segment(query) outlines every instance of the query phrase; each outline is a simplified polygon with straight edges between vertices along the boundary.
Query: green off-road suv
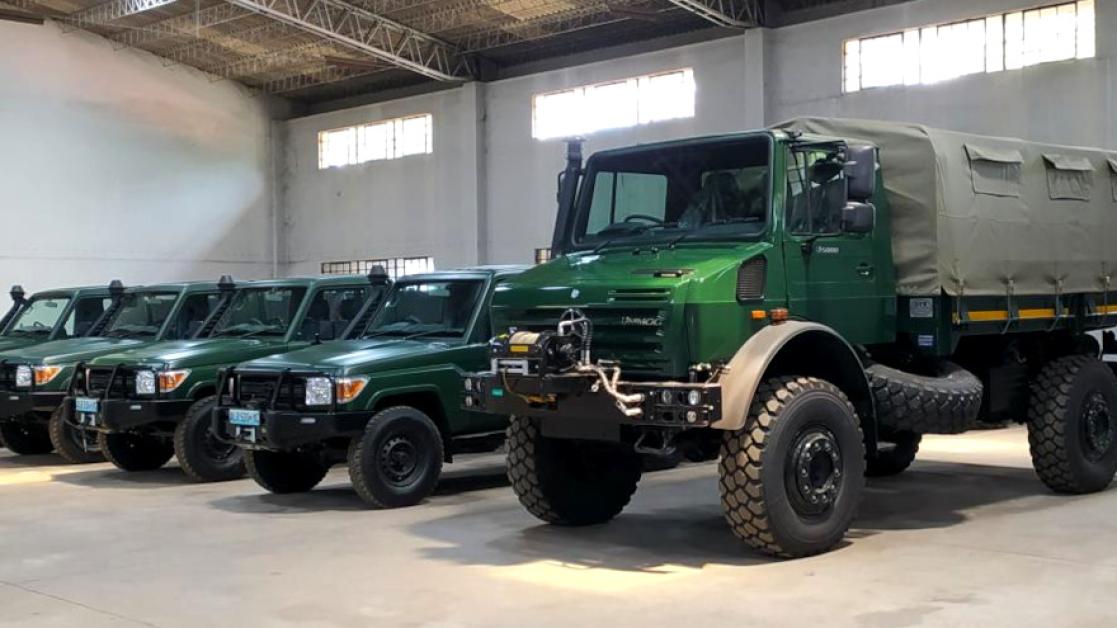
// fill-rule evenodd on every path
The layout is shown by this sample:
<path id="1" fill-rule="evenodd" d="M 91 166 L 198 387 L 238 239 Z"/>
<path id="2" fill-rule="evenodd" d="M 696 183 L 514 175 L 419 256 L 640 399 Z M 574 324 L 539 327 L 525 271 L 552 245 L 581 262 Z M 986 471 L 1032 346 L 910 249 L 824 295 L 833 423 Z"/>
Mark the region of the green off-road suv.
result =
<path id="1" fill-rule="evenodd" d="M 74 384 L 73 397 L 64 407 L 68 420 L 95 439 L 99 448 L 112 463 L 124 471 L 154 470 L 176 456 L 186 476 L 198 482 L 235 479 L 244 475 L 243 457 L 237 447 L 217 441 L 210 428 L 219 370 L 249 359 L 287 352 L 338 338 L 355 319 L 370 316 L 390 282 L 380 267 L 368 276 L 341 276 L 254 281 L 238 286 L 234 295 L 221 305 L 196 337 L 107 353 L 85 361 Z"/>
<path id="2" fill-rule="evenodd" d="M 165 284 L 125 289 L 120 282 L 115 282 L 107 289 L 99 289 L 94 297 L 76 296 L 71 312 L 65 315 L 64 332 L 61 339 L 0 353 L 0 417 L 0 429 L 13 452 L 24 454 L 49 453 L 52 449 L 69 462 L 82 463 L 100 460 L 101 455 L 95 442 L 69 422 L 62 408 L 77 364 L 102 354 L 191 336 L 199 330 L 220 299 L 220 288 L 214 282 Z M 17 332 L 33 315 L 32 328 L 46 329 L 53 314 L 45 312 L 53 302 L 55 310 L 63 309 L 66 297 L 51 296 L 33 300 L 12 327 Z"/>
<path id="3" fill-rule="evenodd" d="M 343 341 L 244 363 L 225 372 L 219 406 L 214 414 L 214 430 L 223 441 L 243 447 L 249 473 L 263 487 L 275 493 L 307 492 L 319 483 L 332 465 L 348 461 L 350 476 L 359 496 L 376 507 L 398 507 L 418 503 L 434 490 L 443 462 L 450 462 L 454 454 L 496 450 L 503 441 L 507 418 L 474 412 L 459 405 L 461 374 L 485 366 L 491 329 L 487 308 L 494 288 L 523 269 L 510 267 L 487 267 L 414 275 L 398 280 L 379 312 L 366 323 L 353 326 Z"/>

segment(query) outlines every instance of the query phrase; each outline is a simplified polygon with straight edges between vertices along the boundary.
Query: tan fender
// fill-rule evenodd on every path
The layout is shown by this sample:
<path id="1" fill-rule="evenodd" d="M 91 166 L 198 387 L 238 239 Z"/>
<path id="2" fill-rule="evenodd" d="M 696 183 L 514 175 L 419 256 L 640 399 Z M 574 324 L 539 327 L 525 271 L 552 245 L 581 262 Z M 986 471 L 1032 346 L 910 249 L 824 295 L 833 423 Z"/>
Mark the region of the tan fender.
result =
<path id="1" fill-rule="evenodd" d="M 750 338 L 737 352 L 727 365 L 727 372 L 720 380 L 722 391 L 721 420 L 713 424 L 713 429 L 736 430 L 744 426 L 752 400 L 769 366 L 782 349 L 796 338 L 808 334 L 823 334 L 832 345 L 835 340 L 849 352 L 849 357 L 857 367 L 857 376 L 864 380 L 864 374 L 855 350 L 832 328 L 813 322 L 790 321 L 766 326 Z"/>

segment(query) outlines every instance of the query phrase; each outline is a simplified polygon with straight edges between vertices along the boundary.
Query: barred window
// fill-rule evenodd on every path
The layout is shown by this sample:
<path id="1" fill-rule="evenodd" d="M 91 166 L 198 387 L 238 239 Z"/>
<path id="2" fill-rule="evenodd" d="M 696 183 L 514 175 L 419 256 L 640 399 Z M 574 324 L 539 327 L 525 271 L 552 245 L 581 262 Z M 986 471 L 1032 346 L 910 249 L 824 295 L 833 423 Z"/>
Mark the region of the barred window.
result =
<path id="1" fill-rule="evenodd" d="M 380 266 L 384 268 L 390 279 L 394 280 L 407 275 L 428 272 L 435 270 L 433 257 L 405 257 L 374 259 L 351 260 L 323 262 L 321 266 L 321 273 L 328 275 L 368 274 L 374 266 Z"/>
<path id="2" fill-rule="evenodd" d="M 395 159 L 411 155 L 433 153 L 433 124 L 431 114 L 422 114 L 331 130 L 322 131 L 318 134 L 319 150 L 319 169 L 345 166 L 380 160 Z"/>

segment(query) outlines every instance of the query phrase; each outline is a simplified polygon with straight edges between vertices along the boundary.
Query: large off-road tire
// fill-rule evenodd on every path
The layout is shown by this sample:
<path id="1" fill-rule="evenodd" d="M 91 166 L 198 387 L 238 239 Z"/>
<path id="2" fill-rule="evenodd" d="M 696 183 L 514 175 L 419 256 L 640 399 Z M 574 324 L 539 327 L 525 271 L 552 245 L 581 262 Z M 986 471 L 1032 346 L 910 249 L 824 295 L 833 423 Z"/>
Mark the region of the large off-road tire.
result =
<path id="1" fill-rule="evenodd" d="M 415 408 L 404 406 L 396 406 L 380 411 L 369 421 L 363 434 L 352 440 L 348 455 L 349 474 L 355 490 L 364 501 L 378 508 L 394 508 L 410 506 L 419 503 L 433 492 L 439 479 L 444 455 L 443 441 L 437 426 L 426 414 Z"/>
<path id="2" fill-rule="evenodd" d="M 879 437 L 876 455 L 867 457 L 865 474 L 869 477 L 883 477 L 899 474 L 908 468 L 914 461 L 923 435 L 909 431 L 893 431 L 883 430 Z"/>
<path id="3" fill-rule="evenodd" d="M 931 376 L 912 374 L 879 364 L 870 364 L 866 370 L 874 398 L 877 420 L 880 425 L 893 430 L 919 433 L 952 434 L 964 432 L 976 423 L 981 409 L 984 386 L 978 377 L 957 365 L 946 361 L 939 363 L 939 375 Z"/>
<path id="4" fill-rule="evenodd" d="M 734 534 L 756 549 L 774 556 L 793 558 L 825 552 L 841 542 L 856 513 L 864 484 L 865 452 L 858 416 L 846 396 L 835 385 L 815 377 L 785 377 L 769 379 L 758 388 L 743 429 L 725 433 L 719 467 L 721 500 L 724 514 Z"/>
<path id="5" fill-rule="evenodd" d="M 319 484 L 329 470 L 329 466 L 320 457 L 300 452 L 282 452 L 245 450 L 244 457 L 248 475 L 262 487 L 272 493 L 283 494 L 297 493 L 309 491 Z"/>
<path id="6" fill-rule="evenodd" d="M 176 427 L 173 441 L 175 454 L 184 473 L 194 482 L 210 482 L 234 480 L 244 477 L 246 473 L 243 450 L 235 445 L 221 442 L 213 432 L 211 416 L 216 403 L 216 397 L 211 396 L 199 400 L 191 405 L 182 421 Z"/>
<path id="7" fill-rule="evenodd" d="M 16 419 L 7 421 L 0 421 L 0 437 L 11 452 L 21 455 L 39 455 L 52 453 L 54 447 L 51 441 L 47 427 L 39 424 L 26 421 L 22 419 Z"/>
<path id="8" fill-rule="evenodd" d="M 120 470 L 131 472 L 150 471 L 158 469 L 166 464 L 174 454 L 173 444 L 167 438 L 131 433 L 98 433 L 98 446 L 103 455 Z"/>
<path id="9" fill-rule="evenodd" d="M 96 434 L 79 429 L 66 422 L 63 408 L 59 407 L 52 413 L 48 428 L 50 439 L 56 452 L 67 462 L 75 464 L 85 464 L 104 461 L 104 457 L 98 447 Z"/>
<path id="10" fill-rule="evenodd" d="M 522 504 L 531 514 L 548 523 L 569 526 L 581 526 L 603 523 L 617 516 L 629 502 L 636 489 L 642 470 L 642 460 L 628 444 L 549 438 L 542 435 L 537 420 L 513 416 L 508 429 L 507 473 L 512 486 Z"/>
<path id="11" fill-rule="evenodd" d="M 1040 479 L 1054 491 L 1075 494 L 1096 492 L 1105 489 L 1111 482 L 1117 469 L 1117 378 L 1107 365 L 1093 357 L 1078 355 L 1056 359 L 1045 365 L 1032 383 L 1028 417 L 1029 445 L 1034 468 Z"/>

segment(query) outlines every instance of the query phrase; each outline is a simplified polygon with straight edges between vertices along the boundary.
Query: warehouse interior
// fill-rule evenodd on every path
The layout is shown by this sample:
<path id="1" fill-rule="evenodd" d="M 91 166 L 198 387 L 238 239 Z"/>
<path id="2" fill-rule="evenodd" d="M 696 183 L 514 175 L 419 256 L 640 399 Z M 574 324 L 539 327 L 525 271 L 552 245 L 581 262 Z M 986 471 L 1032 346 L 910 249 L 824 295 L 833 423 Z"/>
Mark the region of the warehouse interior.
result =
<path id="1" fill-rule="evenodd" d="M 764 128 L 798 116 L 873 119 L 1117 152 L 1117 2 L 1103 0 L 0 0 L 0 199 L 7 237 L 0 255 L 0 285 L 41 289 L 122 281 L 127 285 L 234 277 L 237 281 L 366 271 L 382 263 L 393 275 L 485 265 L 530 265 L 549 259 L 556 214 L 556 177 L 566 164 L 566 136 L 582 136 L 587 153 L 654 142 Z M 398 511 L 368 510 L 354 496 L 343 469 L 331 470 L 323 489 L 307 495 L 269 495 L 248 480 L 194 486 L 169 468 L 122 477 L 107 463 L 69 467 L 52 455 L 17 457 L 0 449 L 0 623 L 24 626 L 194 626 L 208 623 L 283 626 L 666 625 L 680 621 L 857 626 L 976 625 L 1111 626 L 1115 617 L 1105 598 L 1114 581 L 1113 492 L 1067 499 L 1052 496 L 1031 474 L 1026 430 L 1016 427 L 930 439 L 907 474 L 869 482 L 859 517 L 838 551 L 807 559 L 776 561 L 737 544 L 722 524 L 710 462 L 654 473 L 617 523 L 583 530 L 545 526 L 520 509 L 505 477 L 503 455 L 485 454 L 455 466 L 428 502 Z M 923 50 L 904 40 L 922 31 Z"/>

